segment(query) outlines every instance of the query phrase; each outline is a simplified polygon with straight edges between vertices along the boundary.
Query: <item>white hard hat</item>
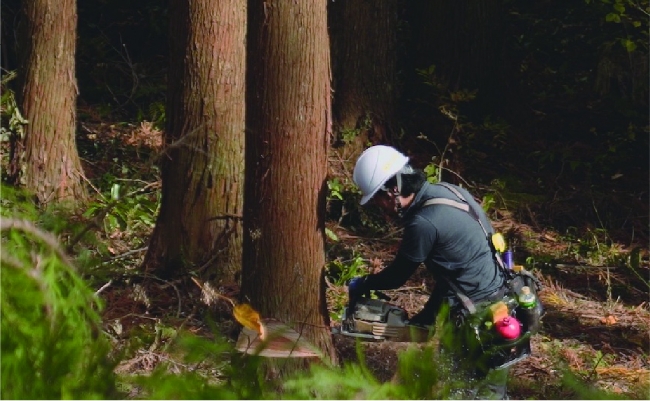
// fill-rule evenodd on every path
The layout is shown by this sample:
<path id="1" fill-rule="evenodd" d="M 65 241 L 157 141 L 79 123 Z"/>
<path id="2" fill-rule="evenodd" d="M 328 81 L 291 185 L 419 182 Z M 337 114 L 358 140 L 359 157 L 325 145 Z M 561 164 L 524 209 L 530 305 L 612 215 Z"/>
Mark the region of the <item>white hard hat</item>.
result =
<path id="1" fill-rule="evenodd" d="M 404 155 L 392 147 L 384 145 L 376 145 L 365 150 L 359 157 L 355 166 L 353 174 L 353 180 L 362 192 L 361 205 L 365 205 L 388 180 L 399 172 L 403 167 L 407 165 L 409 158 Z"/>

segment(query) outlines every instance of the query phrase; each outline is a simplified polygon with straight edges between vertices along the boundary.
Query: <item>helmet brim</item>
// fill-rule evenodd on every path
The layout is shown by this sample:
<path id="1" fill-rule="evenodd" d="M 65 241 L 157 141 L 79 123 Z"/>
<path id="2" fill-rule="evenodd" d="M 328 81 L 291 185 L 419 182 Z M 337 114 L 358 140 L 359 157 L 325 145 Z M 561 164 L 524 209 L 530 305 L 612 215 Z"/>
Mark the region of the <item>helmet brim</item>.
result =
<path id="1" fill-rule="evenodd" d="M 370 193 L 363 196 L 362 197 L 360 201 L 360 205 L 364 205 L 378 192 L 379 188 L 378 188 L 371 193 Z"/>
<path id="2" fill-rule="evenodd" d="M 405 157 L 401 162 L 397 164 L 398 168 L 393 172 L 391 172 L 386 180 L 381 182 L 370 192 L 362 197 L 360 201 L 360 205 L 364 205 L 372 199 L 381 188 L 384 184 L 397 174 L 408 164 L 409 158 Z"/>

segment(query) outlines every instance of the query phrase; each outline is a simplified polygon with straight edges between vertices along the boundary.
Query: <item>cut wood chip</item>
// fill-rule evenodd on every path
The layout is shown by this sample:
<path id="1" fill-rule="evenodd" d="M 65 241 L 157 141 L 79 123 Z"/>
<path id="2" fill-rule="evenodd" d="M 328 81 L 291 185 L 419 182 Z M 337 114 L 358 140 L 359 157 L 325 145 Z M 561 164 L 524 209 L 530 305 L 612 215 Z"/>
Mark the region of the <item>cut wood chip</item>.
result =
<path id="1" fill-rule="evenodd" d="M 285 324 L 275 319 L 263 319 L 260 321 L 261 333 L 250 329 L 244 326 L 237 339 L 236 349 L 241 352 L 253 355 L 272 358 L 319 358 L 322 356 L 319 350 L 307 341 L 297 332 Z"/>

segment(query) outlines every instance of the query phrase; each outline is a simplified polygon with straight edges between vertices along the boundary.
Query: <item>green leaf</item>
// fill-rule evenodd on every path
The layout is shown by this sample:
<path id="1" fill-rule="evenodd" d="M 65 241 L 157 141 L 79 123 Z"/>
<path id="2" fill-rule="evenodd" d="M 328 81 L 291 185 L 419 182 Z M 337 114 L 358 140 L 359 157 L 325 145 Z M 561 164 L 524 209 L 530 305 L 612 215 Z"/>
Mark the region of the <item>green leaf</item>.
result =
<path id="1" fill-rule="evenodd" d="M 628 39 L 621 39 L 621 44 L 625 47 L 628 52 L 632 52 L 635 50 L 637 46 L 636 45 L 632 40 Z"/>
<path id="2" fill-rule="evenodd" d="M 338 236 L 331 230 L 330 229 L 326 227 L 325 230 L 326 235 L 332 240 L 336 242 L 340 241 L 339 240 Z"/>
<path id="3" fill-rule="evenodd" d="M 114 200 L 118 200 L 119 198 L 120 185 L 116 183 L 111 187 L 111 198 Z"/>
<path id="4" fill-rule="evenodd" d="M 115 217 L 119 225 L 120 229 L 120 230 L 125 231 L 128 225 L 127 221 L 121 216 L 119 215 L 115 215 Z"/>
<path id="5" fill-rule="evenodd" d="M 610 13 L 606 15 L 606 18 L 605 18 L 607 22 L 613 22 L 620 23 L 620 15 L 615 13 Z"/>

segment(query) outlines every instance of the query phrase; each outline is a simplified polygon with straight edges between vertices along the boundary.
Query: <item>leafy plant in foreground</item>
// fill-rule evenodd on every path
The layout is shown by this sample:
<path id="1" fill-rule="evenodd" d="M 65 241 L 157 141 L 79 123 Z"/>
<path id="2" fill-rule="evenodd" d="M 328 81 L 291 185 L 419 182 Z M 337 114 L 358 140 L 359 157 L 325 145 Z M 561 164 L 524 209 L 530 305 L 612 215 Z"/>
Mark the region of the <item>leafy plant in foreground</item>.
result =
<path id="1" fill-rule="evenodd" d="M 114 387 L 113 362 L 108 358 L 110 347 L 100 330 L 99 300 L 77 273 L 55 238 L 50 234 L 39 229 L 29 221 L 3 217 L 0 224 L 2 235 L 2 253 L 0 259 L 2 271 L 1 290 L 1 351 L 2 385 L 0 392 L 1 398 L 22 399 L 104 398 L 111 395 Z"/>

